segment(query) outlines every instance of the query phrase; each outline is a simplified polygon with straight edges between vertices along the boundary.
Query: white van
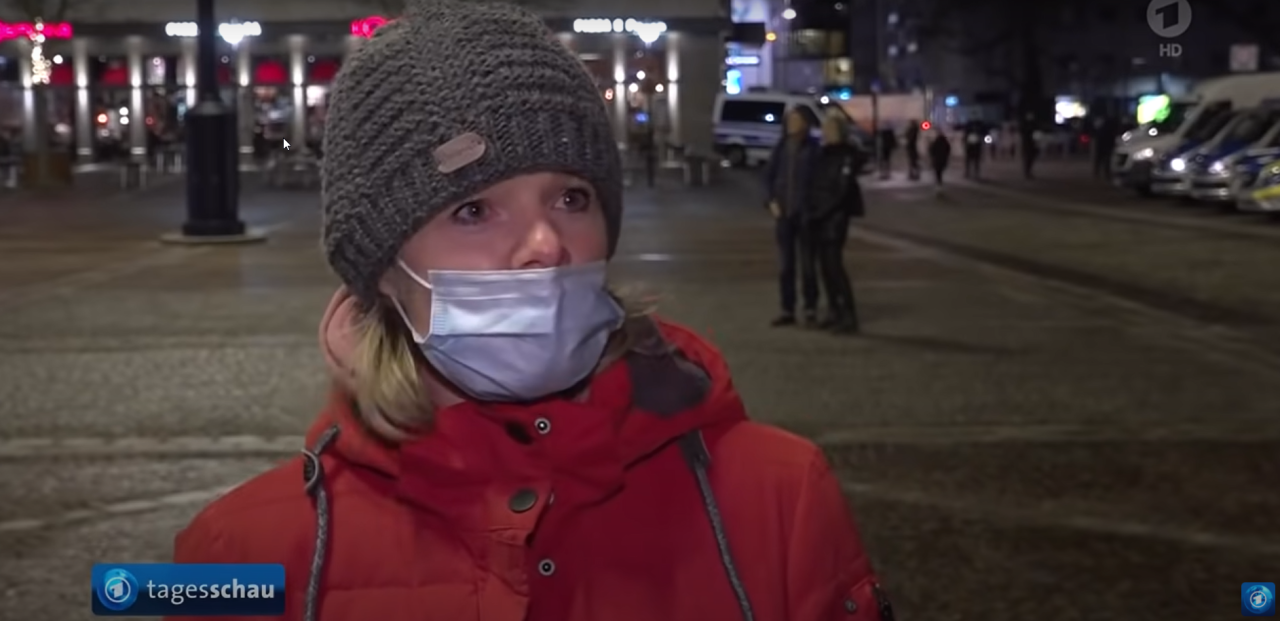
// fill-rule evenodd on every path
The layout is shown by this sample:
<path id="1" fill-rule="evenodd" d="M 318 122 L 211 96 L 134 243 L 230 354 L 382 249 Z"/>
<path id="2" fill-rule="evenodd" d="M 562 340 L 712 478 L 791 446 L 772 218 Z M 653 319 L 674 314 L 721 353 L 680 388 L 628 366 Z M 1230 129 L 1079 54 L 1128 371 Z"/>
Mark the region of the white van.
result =
<path id="1" fill-rule="evenodd" d="M 1246 108 L 1251 108 L 1280 99 L 1280 73 L 1265 73 L 1233 75 L 1205 80 L 1196 86 L 1189 97 L 1176 99 L 1171 102 L 1169 115 L 1160 122 L 1141 126 L 1125 134 L 1118 140 L 1112 163 L 1113 177 L 1117 183 L 1134 189 L 1143 194 L 1150 194 L 1153 174 L 1159 166 L 1177 154 L 1194 148 L 1213 137 L 1224 116 Z"/>
<path id="2" fill-rule="evenodd" d="M 774 147 L 783 135 L 783 126 L 786 113 L 799 107 L 811 115 L 812 120 L 821 120 L 825 114 L 845 114 L 838 107 L 822 104 L 813 96 L 771 92 L 749 92 L 736 95 L 720 94 L 717 99 L 713 115 L 716 151 L 731 165 L 736 167 L 761 165 L 769 161 Z"/>

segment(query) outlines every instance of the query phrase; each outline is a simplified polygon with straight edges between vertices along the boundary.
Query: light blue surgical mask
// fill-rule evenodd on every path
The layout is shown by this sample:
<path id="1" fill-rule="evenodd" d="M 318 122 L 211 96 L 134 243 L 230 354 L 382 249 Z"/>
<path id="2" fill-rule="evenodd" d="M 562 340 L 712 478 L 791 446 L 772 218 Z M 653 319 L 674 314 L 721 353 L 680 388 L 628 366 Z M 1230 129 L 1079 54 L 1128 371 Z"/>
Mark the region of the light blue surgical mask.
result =
<path id="1" fill-rule="evenodd" d="M 423 279 L 400 261 L 400 268 L 418 283 L 431 291 L 430 327 L 425 335 L 418 333 L 398 303 L 397 307 L 430 365 L 459 388 L 478 400 L 505 402 L 533 400 L 569 389 L 594 371 L 614 330 L 621 326 L 626 314 L 606 289 L 606 262 L 531 270 L 466 271 L 431 270 Z"/>

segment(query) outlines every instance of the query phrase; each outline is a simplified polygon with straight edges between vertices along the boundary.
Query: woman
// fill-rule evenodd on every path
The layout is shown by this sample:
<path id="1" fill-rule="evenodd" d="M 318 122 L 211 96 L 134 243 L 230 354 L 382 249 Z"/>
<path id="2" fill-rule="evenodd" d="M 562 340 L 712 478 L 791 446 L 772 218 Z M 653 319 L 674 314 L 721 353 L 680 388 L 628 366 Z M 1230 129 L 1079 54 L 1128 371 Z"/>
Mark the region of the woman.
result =
<path id="1" fill-rule="evenodd" d="M 864 204 L 857 176 L 865 162 L 865 155 L 855 146 L 847 141 L 847 126 L 838 116 L 826 116 L 822 122 L 822 146 L 816 159 L 806 220 L 809 235 L 816 240 L 818 266 L 828 298 L 829 316 L 819 325 L 840 333 L 854 333 L 860 329 L 852 286 L 844 264 L 843 254 L 848 235 L 850 219 L 864 216 Z"/>
<path id="2" fill-rule="evenodd" d="M 929 150 L 930 159 L 935 179 L 935 191 L 940 192 L 944 182 L 944 176 L 949 164 L 951 156 L 951 144 L 944 131 L 935 128 L 933 138 L 930 143 Z"/>
<path id="3" fill-rule="evenodd" d="M 722 357 L 686 328 L 624 310 L 605 287 L 605 265 L 617 244 L 621 220 L 622 182 L 619 157 L 606 108 L 592 78 L 534 15 L 506 5 L 431 0 L 414 4 L 348 58 L 332 92 L 323 166 L 324 249 L 343 285 L 322 320 L 321 339 L 335 381 L 330 399 L 311 431 L 303 455 L 251 480 L 211 504 L 177 537 L 175 558 L 182 563 L 282 563 L 286 569 L 286 619 L 312 621 L 590 621 L 881 620 L 888 611 L 831 470 L 813 443 L 747 420 Z"/>

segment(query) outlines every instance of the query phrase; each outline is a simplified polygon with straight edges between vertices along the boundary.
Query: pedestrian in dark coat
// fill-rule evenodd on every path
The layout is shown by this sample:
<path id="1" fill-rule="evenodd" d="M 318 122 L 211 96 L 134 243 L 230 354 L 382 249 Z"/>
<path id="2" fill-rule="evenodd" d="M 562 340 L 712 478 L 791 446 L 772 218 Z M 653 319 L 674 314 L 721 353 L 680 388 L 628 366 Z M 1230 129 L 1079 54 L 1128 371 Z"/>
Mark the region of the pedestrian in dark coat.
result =
<path id="1" fill-rule="evenodd" d="M 775 240 L 778 248 L 780 269 L 779 280 L 782 313 L 771 322 L 774 327 L 796 325 L 796 290 L 797 268 L 799 272 L 805 325 L 816 324 L 819 293 L 816 269 L 815 244 L 806 235 L 802 214 L 808 204 L 812 173 L 819 143 L 810 134 L 817 121 L 798 109 L 794 109 L 787 114 L 785 121 L 785 134 L 773 151 L 766 172 L 767 205 L 775 221 Z"/>
<path id="2" fill-rule="evenodd" d="M 920 152 L 920 147 L 919 143 L 921 130 L 919 121 L 912 119 L 909 124 L 904 136 L 905 149 L 908 161 L 908 176 L 910 180 L 914 181 L 919 179 L 921 171 Z"/>
<path id="3" fill-rule="evenodd" d="M 938 186 L 942 186 L 942 177 L 947 171 L 947 164 L 951 164 L 951 142 L 947 137 L 947 133 L 939 132 L 933 132 L 933 140 L 929 142 L 929 164 L 933 164 L 933 181 L 937 182 Z"/>
<path id="4" fill-rule="evenodd" d="M 985 125 L 978 121 L 970 121 L 964 127 L 964 174 L 966 178 L 978 179 L 981 175 L 981 166 L 985 139 L 988 134 Z"/>
<path id="5" fill-rule="evenodd" d="M 851 280 L 845 268 L 843 255 L 851 219 L 862 217 L 865 211 L 863 198 L 857 176 L 867 157 L 861 150 L 848 142 L 846 125 L 837 117 L 831 116 L 824 119 L 822 129 L 822 144 L 816 160 L 809 206 L 805 218 L 810 237 L 816 241 L 818 267 L 827 296 L 828 315 L 818 326 L 842 333 L 856 333 L 860 327 Z"/>
<path id="6" fill-rule="evenodd" d="M 952 148 L 949 140 L 943 131 L 937 130 L 929 146 L 929 156 L 934 175 L 937 188 L 940 192 L 943 183 L 945 172 L 950 160 Z"/>

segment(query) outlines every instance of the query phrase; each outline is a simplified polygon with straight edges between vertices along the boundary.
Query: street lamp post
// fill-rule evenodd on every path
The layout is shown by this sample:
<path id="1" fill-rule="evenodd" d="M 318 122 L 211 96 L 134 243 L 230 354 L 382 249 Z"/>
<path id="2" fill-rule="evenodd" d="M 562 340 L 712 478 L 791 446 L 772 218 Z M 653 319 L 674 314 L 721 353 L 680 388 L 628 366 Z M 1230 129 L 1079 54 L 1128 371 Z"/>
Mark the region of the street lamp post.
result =
<path id="1" fill-rule="evenodd" d="M 186 114 L 186 143 L 188 167 L 186 192 L 187 216 L 180 233 L 164 236 L 166 241 L 182 243 L 226 243 L 258 241 L 264 238 L 262 234 L 247 229 L 238 212 L 239 184 L 239 161 L 235 108 L 222 100 L 217 79 L 217 46 L 218 26 L 215 20 L 214 0 L 197 0 L 197 102 Z"/>

